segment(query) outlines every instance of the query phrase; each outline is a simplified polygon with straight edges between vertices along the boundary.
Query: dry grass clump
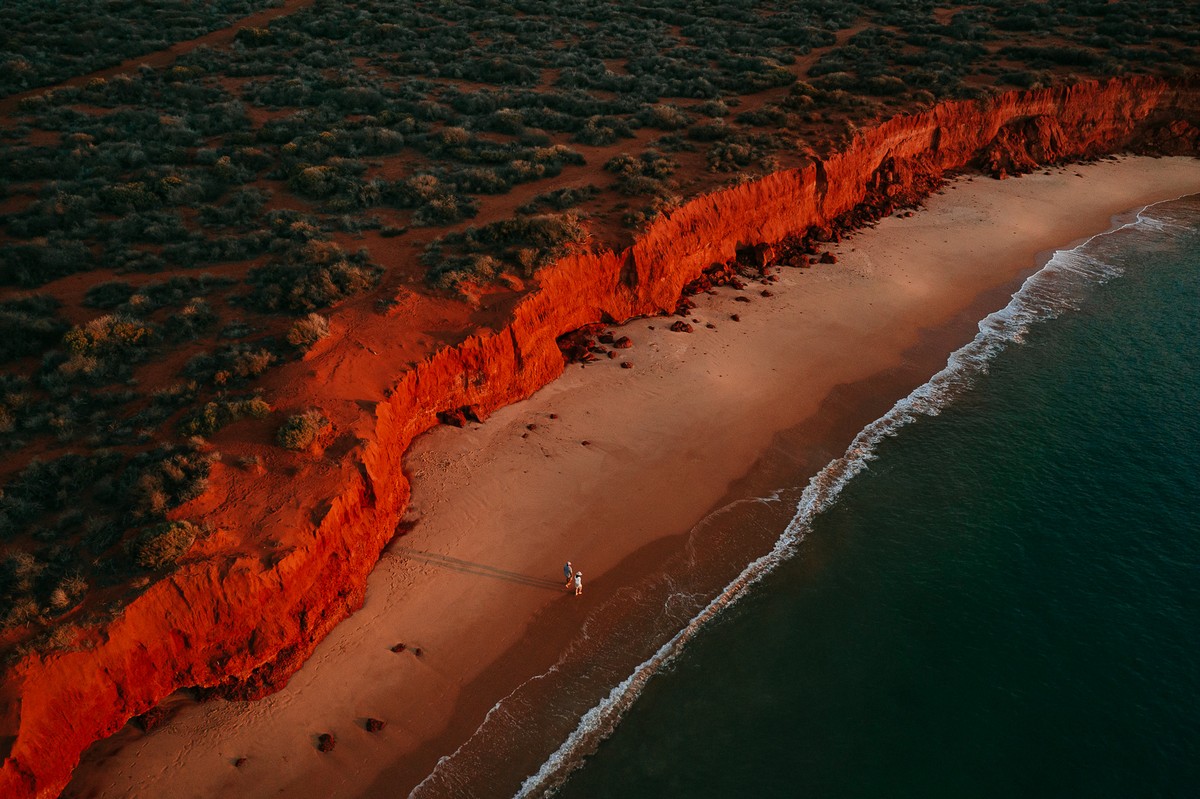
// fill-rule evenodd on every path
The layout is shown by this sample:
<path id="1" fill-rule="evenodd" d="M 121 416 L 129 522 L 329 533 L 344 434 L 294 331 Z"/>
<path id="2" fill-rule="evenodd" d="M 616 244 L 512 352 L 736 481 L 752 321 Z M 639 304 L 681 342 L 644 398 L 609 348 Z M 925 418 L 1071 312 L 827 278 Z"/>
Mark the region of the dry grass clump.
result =
<path id="1" fill-rule="evenodd" d="M 579 213 L 569 212 L 561 215 L 542 215 L 501 220 L 478 228 L 470 227 L 460 233 L 449 234 L 436 240 L 428 246 L 421 259 L 429 268 L 427 276 L 431 283 L 441 288 L 452 289 L 465 280 L 490 280 L 503 271 L 508 270 L 529 277 L 538 269 L 556 260 L 587 240 L 588 234 Z"/>
<path id="2" fill-rule="evenodd" d="M 290 248 L 281 260 L 254 270 L 248 279 L 256 287 L 251 297 L 253 303 L 263 310 L 272 311 L 311 312 L 373 287 L 382 273 L 381 269 L 368 263 L 364 253 L 348 255 L 334 242 L 310 240 Z"/>
<path id="3" fill-rule="evenodd" d="M 183 556 L 196 540 L 200 531 L 195 525 L 185 520 L 160 523 L 149 528 L 131 543 L 130 552 L 136 564 L 142 568 L 150 570 L 157 570 L 173 564 Z"/>
<path id="4" fill-rule="evenodd" d="M 319 411 L 314 409 L 290 416 L 280 428 L 277 433 L 277 442 L 283 447 L 293 450 L 303 450 L 312 445 L 326 428 L 330 427 L 330 421 Z"/>
<path id="5" fill-rule="evenodd" d="M 311 313 L 306 316 L 294 322 L 287 335 L 288 343 L 301 350 L 306 351 L 330 333 L 328 319 L 316 313 Z"/>
<path id="6" fill-rule="evenodd" d="M 209 402 L 194 411 L 183 419 L 179 425 L 179 432 L 185 436 L 210 436 L 226 425 L 243 418 L 265 418 L 271 411 L 270 405 L 258 396 L 239 398 L 223 398 Z"/>

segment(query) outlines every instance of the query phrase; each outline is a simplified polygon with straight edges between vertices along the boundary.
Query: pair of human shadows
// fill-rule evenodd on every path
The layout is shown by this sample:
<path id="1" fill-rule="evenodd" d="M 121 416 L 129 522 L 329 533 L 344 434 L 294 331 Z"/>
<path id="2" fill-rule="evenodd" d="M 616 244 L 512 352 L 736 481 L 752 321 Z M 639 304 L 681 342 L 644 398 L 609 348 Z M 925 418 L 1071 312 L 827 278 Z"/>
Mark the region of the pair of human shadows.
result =
<path id="1" fill-rule="evenodd" d="M 437 553 L 417 550 L 400 546 L 394 546 L 389 550 L 394 554 L 412 561 L 433 565 L 464 573 L 501 580 L 519 585 L 550 590 L 562 590 L 563 584 L 558 580 L 541 578 Z"/>

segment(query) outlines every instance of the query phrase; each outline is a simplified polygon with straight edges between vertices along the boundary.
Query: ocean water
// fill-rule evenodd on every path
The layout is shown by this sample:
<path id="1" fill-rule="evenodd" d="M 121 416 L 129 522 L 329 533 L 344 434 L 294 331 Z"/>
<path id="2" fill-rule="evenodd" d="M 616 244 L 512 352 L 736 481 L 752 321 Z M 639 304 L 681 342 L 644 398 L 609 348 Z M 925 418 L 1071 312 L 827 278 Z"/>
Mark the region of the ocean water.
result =
<path id="1" fill-rule="evenodd" d="M 529 773 L 517 795 L 591 799 L 610 797 L 1010 797 L 1014 796 L 1167 797 L 1200 796 L 1200 196 L 1149 207 L 1124 226 L 1053 257 L 1001 310 L 985 319 L 975 340 L 951 357 L 946 369 L 868 428 L 810 484 L 781 485 L 760 500 L 775 511 L 776 543 L 721 589 L 676 609 L 677 631 L 641 665 L 593 696 L 556 752 Z"/>

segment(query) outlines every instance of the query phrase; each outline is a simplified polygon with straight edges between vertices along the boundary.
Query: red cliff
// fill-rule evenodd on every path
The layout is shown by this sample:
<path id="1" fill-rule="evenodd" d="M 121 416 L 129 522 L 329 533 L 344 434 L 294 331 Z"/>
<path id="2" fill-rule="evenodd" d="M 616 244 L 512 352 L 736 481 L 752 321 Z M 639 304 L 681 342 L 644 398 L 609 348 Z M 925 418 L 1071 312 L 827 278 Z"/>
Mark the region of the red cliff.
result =
<path id="1" fill-rule="evenodd" d="M 674 309 L 684 287 L 714 263 L 729 261 L 740 247 L 775 242 L 831 222 L 865 201 L 918 191 L 944 172 L 974 165 L 998 174 L 1022 172 L 1042 163 L 1130 150 L 1196 154 L 1200 138 L 1200 108 L 1194 84 L 1132 78 L 943 104 L 860 132 L 845 149 L 826 160 L 700 197 L 656 222 L 626 251 L 571 256 L 540 272 L 537 287 L 514 308 L 506 326 L 443 349 L 381 388 L 372 413 L 353 422 L 346 447 L 328 451 L 321 484 L 327 490 L 304 507 L 280 507 L 272 501 L 269 475 L 234 497 L 232 487 L 216 481 L 212 515 L 225 543 L 274 530 L 283 544 L 269 557 L 262 548 L 227 546 L 220 553 L 191 561 L 128 604 L 90 649 L 25 657 L 7 668 L 0 694 L 0 797 L 57 796 L 85 748 L 184 686 L 257 696 L 281 686 L 334 624 L 361 605 L 367 576 L 409 502 L 409 487 L 401 463 L 412 438 L 438 423 L 438 413 L 468 407 L 481 415 L 533 393 L 561 373 L 565 365 L 555 339 L 570 330 L 604 319 L 620 320 Z M 355 330 L 358 339 L 387 333 L 381 322 L 377 330 Z M 302 383 L 300 368 L 291 377 Z"/>

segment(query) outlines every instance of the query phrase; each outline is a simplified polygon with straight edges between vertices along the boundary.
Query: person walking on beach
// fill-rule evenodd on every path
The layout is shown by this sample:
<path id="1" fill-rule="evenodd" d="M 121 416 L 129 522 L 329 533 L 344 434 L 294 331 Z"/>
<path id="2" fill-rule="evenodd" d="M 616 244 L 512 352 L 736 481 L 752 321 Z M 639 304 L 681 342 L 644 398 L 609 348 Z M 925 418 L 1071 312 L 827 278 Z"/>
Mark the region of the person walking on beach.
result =
<path id="1" fill-rule="evenodd" d="M 565 588 L 570 588 L 572 581 L 573 567 L 571 562 L 567 561 L 563 567 L 563 571 L 566 581 L 564 585 Z"/>
<path id="2" fill-rule="evenodd" d="M 574 576 L 575 594 L 577 596 L 581 595 L 583 590 L 582 585 L 582 572 L 576 572 Z"/>

